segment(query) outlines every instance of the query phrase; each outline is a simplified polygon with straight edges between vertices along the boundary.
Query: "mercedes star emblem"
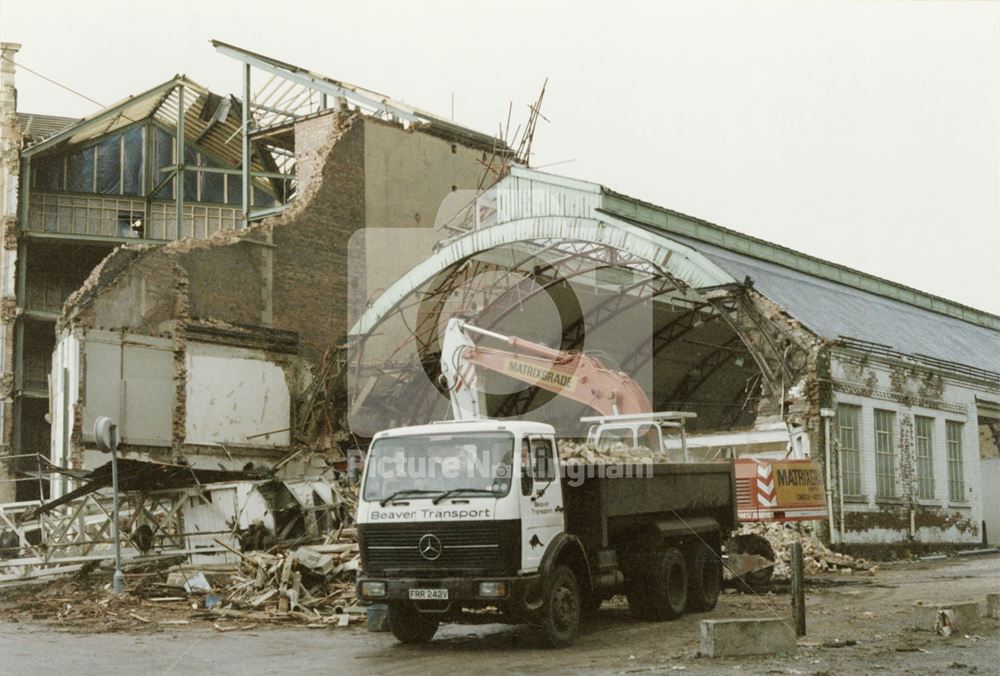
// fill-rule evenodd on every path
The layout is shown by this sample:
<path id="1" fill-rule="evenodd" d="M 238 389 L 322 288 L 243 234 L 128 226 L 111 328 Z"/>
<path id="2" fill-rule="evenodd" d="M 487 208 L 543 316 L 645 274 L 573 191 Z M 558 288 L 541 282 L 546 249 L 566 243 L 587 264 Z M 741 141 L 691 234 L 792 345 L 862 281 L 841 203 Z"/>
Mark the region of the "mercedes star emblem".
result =
<path id="1" fill-rule="evenodd" d="M 432 534 L 426 534 L 419 539 L 418 548 L 419 553 L 426 559 L 432 561 L 438 559 L 442 553 L 443 547 L 439 538 Z"/>

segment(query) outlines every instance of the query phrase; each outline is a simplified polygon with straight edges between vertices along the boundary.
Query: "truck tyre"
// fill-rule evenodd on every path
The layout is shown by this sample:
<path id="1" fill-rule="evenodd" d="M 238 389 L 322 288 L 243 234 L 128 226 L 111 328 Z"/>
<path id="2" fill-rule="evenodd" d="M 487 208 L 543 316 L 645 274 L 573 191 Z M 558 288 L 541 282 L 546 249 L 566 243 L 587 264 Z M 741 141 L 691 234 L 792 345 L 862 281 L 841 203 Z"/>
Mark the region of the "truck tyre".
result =
<path id="1" fill-rule="evenodd" d="M 391 631 L 398 641 L 407 644 L 420 644 L 429 642 L 437 632 L 438 622 L 425 614 L 418 611 L 412 604 L 403 602 L 389 604 L 388 620 Z"/>
<path id="2" fill-rule="evenodd" d="M 698 543 L 688 550 L 687 564 L 688 584 L 686 610 L 690 612 L 709 612 L 716 606 L 720 591 L 722 576 L 722 567 L 719 555 L 712 547 L 704 543 Z"/>
<path id="3" fill-rule="evenodd" d="M 687 601 L 687 567 L 684 557 L 676 547 L 666 547 L 655 556 L 653 566 L 650 572 L 651 583 L 647 592 L 650 599 L 650 612 L 654 621 L 667 621 L 675 619 L 683 614 Z"/>
<path id="4" fill-rule="evenodd" d="M 553 648 L 561 648 L 572 644 L 576 637 L 579 628 L 581 615 L 581 598 L 579 586 L 572 570 L 567 565 L 557 565 L 551 574 L 545 595 L 540 626 L 546 645 Z"/>
<path id="5" fill-rule="evenodd" d="M 773 549 L 767 539 L 757 534 L 746 534 L 733 537 L 728 543 L 727 548 L 735 553 L 740 554 L 758 555 L 772 562 L 776 561 Z M 755 592 L 766 591 L 770 586 L 773 569 L 773 565 L 755 571 L 736 579 L 737 581 L 736 587 L 740 592 L 749 590 Z"/>

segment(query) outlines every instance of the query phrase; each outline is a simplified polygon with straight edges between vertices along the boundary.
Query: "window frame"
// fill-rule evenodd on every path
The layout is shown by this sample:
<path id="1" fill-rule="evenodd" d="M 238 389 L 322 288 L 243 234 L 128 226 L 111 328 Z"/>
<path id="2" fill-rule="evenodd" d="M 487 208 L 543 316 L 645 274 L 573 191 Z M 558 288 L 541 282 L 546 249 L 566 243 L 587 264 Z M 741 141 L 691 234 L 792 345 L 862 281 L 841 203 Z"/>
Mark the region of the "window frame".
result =
<path id="1" fill-rule="evenodd" d="M 914 452 L 916 479 L 916 494 L 918 499 L 925 500 L 936 499 L 936 490 L 934 472 L 934 430 L 935 418 L 931 416 L 914 415 Z"/>
<path id="2" fill-rule="evenodd" d="M 846 403 L 837 403 L 835 422 L 837 429 L 838 457 L 841 491 L 844 496 L 858 498 L 863 497 L 861 463 L 860 435 L 862 407 L 858 405 Z M 849 430 L 849 434 L 853 436 L 852 445 L 848 446 L 844 443 L 845 435 L 845 430 Z M 845 414 L 850 414 L 853 425 L 849 426 L 843 424 L 845 420 Z M 850 463 L 844 462 L 850 458 Z"/>
<path id="3" fill-rule="evenodd" d="M 963 444 L 962 439 L 964 431 L 964 422 L 952 420 L 945 420 L 946 431 L 945 438 L 947 453 L 948 477 L 948 488 L 949 502 L 967 502 L 965 492 Z M 956 432 L 953 439 L 952 431 Z"/>
<path id="4" fill-rule="evenodd" d="M 896 411 L 875 408 L 873 412 L 873 427 L 875 459 L 875 473 L 876 497 L 883 499 L 893 499 L 898 498 L 896 452 L 894 441 L 896 425 Z"/>

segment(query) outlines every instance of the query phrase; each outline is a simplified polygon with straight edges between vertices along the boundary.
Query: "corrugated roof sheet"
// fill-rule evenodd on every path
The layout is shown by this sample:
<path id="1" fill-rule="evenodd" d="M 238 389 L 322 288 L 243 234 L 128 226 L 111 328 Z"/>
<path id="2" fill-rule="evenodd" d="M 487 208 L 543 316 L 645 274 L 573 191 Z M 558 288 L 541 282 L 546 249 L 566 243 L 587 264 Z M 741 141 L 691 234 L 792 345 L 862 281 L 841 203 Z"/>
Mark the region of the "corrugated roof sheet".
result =
<path id="1" fill-rule="evenodd" d="M 702 253 L 738 280 L 749 277 L 757 290 L 787 310 L 789 314 L 819 336 L 832 340 L 848 337 L 881 344 L 903 353 L 924 355 L 1000 373 L 1000 332 L 865 291 L 691 239 L 674 236 Z"/>
<path id="2" fill-rule="evenodd" d="M 22 135 L 30 141 L 40 141 L 61 131 L 78 122 L 78 118 L 18 112 L 17 117 Z"/>
<path id="3" fill-rule="evenodd" d="M 26 157 L 51 153 L 96 139 L 139 121 L 151 117 L 170 129 L 176 129 L 179 115 L 180 87 L 184 88 L 184 121 L 186 142 L 195 143 L 229 166 L 239 166 L 242 162 L 240 102 L 236 98 L 217 96 L 201 85 L 182 75 L 177 76 L 140 94 L 133 95 L 69 125 L 43 140 L 37 140 L 21 154 Z M 271 169 L 260 162 L 261 148 L 253 156 L 252 166 L 254 171 L 267 171 Z M 218 117 L 213 116 L 216 111 L 222 111 Z M 228 100 L 225 108 L 220 107 Z"/>

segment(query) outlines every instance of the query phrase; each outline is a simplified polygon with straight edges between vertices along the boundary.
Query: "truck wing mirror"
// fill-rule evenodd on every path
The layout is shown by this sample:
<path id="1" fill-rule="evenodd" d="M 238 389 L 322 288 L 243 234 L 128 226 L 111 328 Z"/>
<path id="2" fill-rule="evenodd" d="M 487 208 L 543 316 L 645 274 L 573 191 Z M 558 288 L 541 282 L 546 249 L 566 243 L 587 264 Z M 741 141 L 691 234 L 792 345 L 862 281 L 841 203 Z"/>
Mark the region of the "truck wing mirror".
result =
<path id="1" fill-rule="evenodd" d="M 533 487 L 533 479 L 530 472 L 530 468 L 522 466 L 521 473 L 521 492 L 523 496 L 527 496 L 531 494 Z"/>

